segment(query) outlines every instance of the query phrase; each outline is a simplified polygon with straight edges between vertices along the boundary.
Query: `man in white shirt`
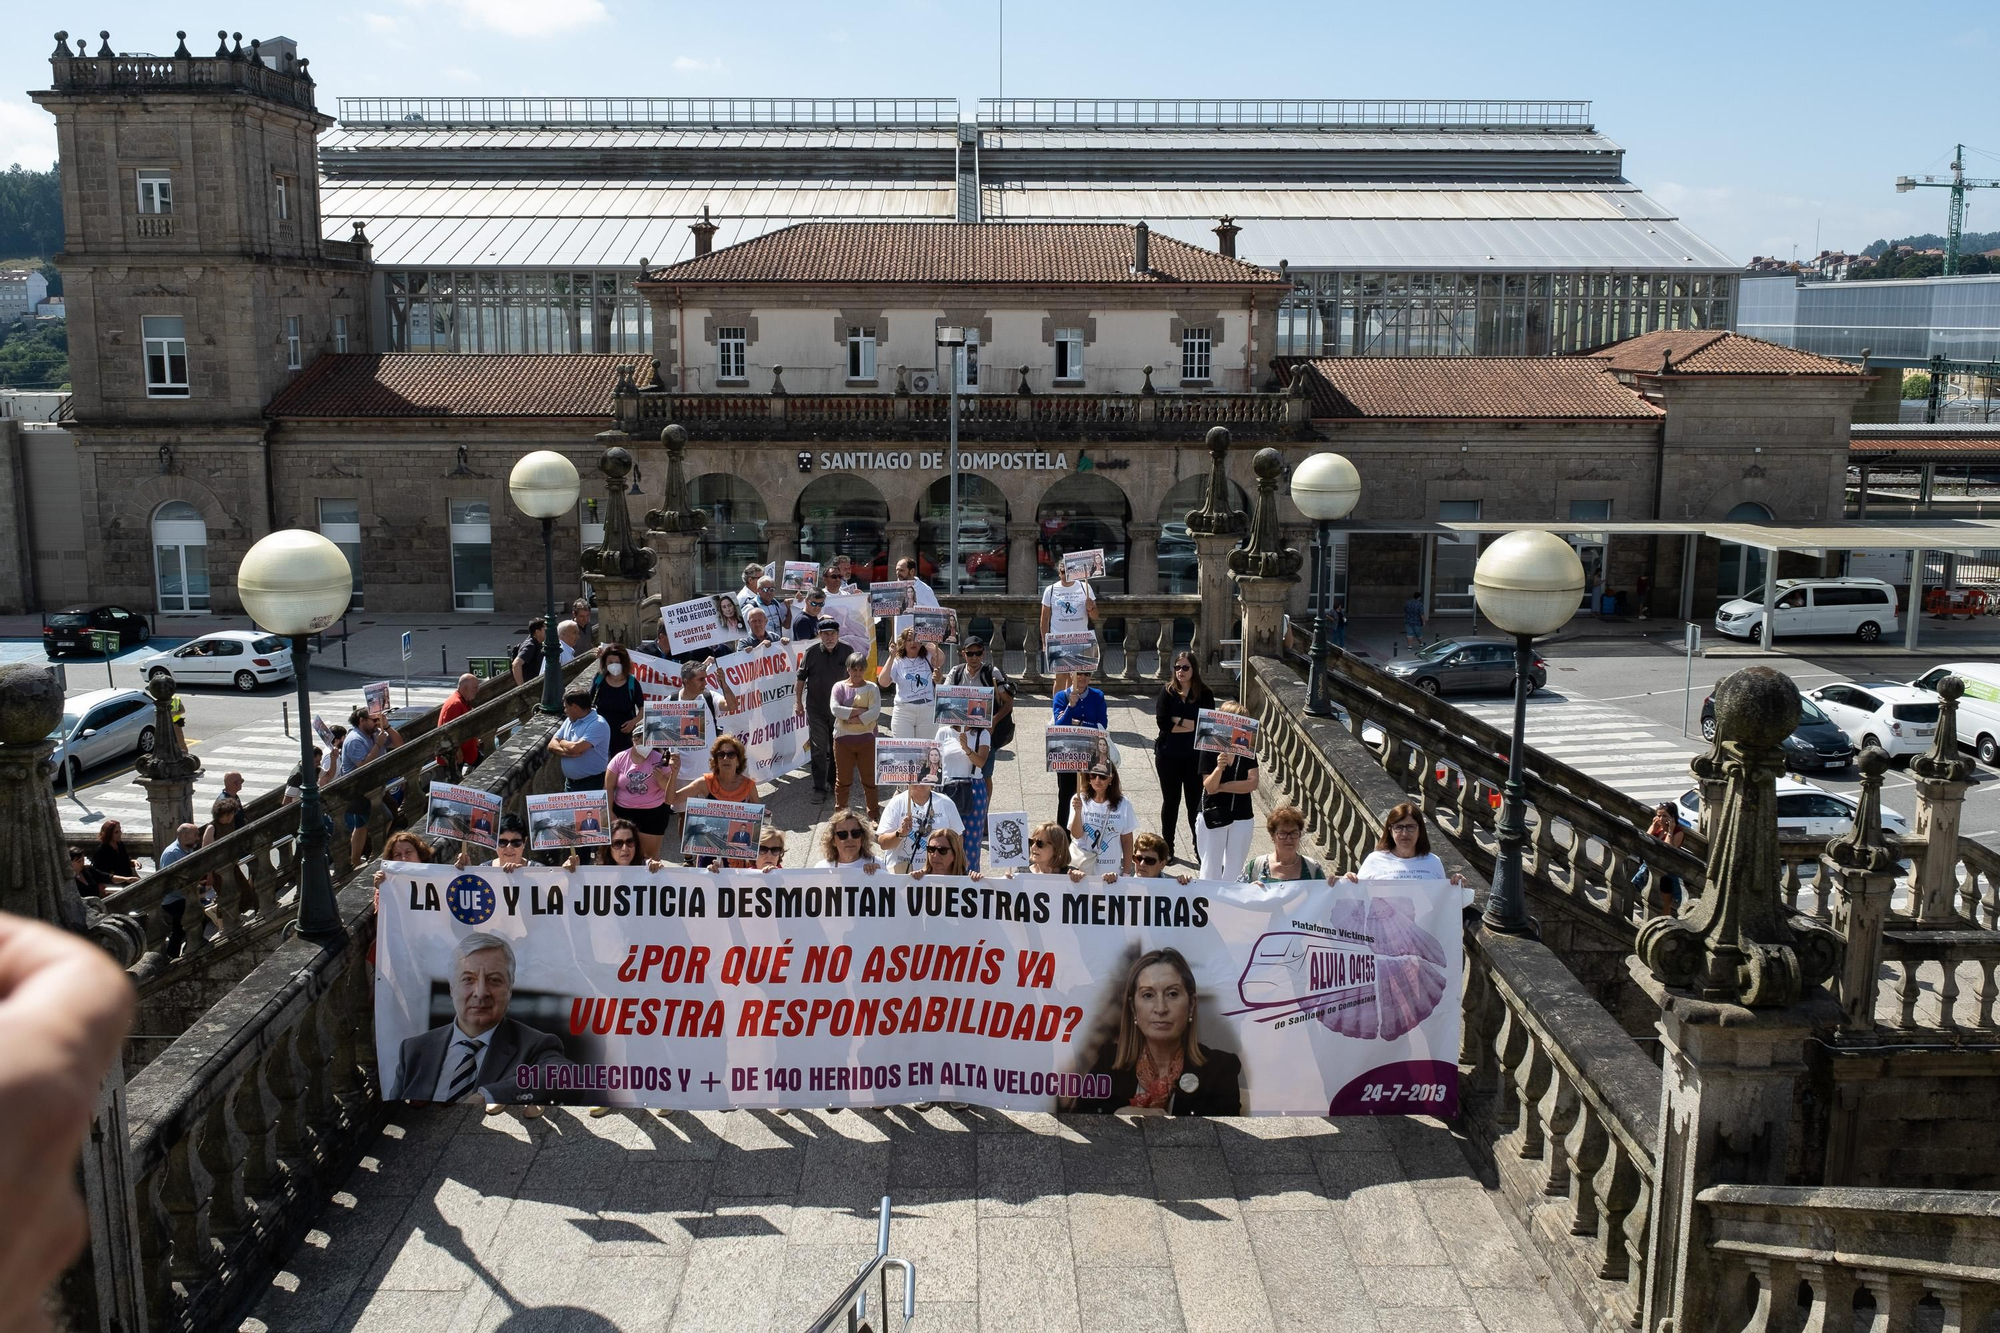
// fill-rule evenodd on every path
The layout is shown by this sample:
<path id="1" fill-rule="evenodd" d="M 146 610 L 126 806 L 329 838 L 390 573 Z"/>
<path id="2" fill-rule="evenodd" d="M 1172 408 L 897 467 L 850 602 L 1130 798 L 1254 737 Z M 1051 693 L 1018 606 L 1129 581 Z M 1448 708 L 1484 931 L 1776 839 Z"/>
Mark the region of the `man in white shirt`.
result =
<path id="1" fill-rule="evenodd" d="M 574 659 L 580 647 L 581 635 L 577 622 L 573 620 L 563 620 L 558 627 L 558 635 L 560 647 L 559 665 L 566 666 Z"/>
<path id="2" fill-rule="evenodd" d="M 1089 631 L 1098 616 L 1098 607 L 1091 584 L 1086 580 L 1075 579 L 1070 569 L 1059 565 L 1059 580 L 1047 586 L 1042 594 L 1041 631 L 1044 641 L 1051 634 L 1080 633 Z"/>
<path id="3" fill-rule="evenodd" d="M 931 832 L 938 828 L 948 829 L 963 836 L 964 826 L 960 813 L 951 798 L 935 791 L 929 784 L 913 784 L 889 798 L 878 828 L 878 840 L 893 873 L 907 873 L 911 864 L 923 865 L 923 848 Z"/>
<path id="4" fill-rule="evenodd" d="M 895 580 L 911 582 L 916 606 L 935 607 L 941 606 L 932 587 L 918 576 L 917 562 L 909 557 L 903 557 L 897 561 L 895 568 Z M 899 634 L 913 623 L 913 618 L 907 615 L 895 617 L 894 632 Z"/>
<path id="5" fill-rule="evenodd" d="M 756 561 L 745 566 L 742 586 L 735 592 L 734 599 L 742 609 L 746 610 L 751 605 L 758 603 L 760 599 L 759 587 L 767 572 L 767 566 Z"/>

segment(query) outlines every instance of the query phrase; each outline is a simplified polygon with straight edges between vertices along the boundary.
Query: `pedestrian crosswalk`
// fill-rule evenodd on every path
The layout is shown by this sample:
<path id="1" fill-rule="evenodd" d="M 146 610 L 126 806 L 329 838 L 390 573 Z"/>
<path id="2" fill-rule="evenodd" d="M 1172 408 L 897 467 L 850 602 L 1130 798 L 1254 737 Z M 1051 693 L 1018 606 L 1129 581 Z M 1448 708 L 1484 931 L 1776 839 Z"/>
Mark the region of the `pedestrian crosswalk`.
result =
<path id="1" fill-rule="evenodd" d="M 1674 798 L 1692 786 L 1688 760 L 1704 748 L 1698 741 L 1683 739 L 1675 728 L 1655 723 L 1621 708 L 1572 694 L 1552 694 L 1545 691 L 1530 699 L 1526 712 L 1528 745 L 1636 799 L 1651 801 Z M 1512 701 L 1459 703 L 1461 710 L 1506 733 L 1512 728 Z"/>
<path id="2" fill-rule="evenodd" d="M 192 740 L 190 749 L 202 762 L 202 771 L 197 775 L 193 800 L 196 823 L 205 822 L 214 801 L 222 795 L 225 777 L 232 772 L 243 774 L 242 794 L 247 801 L 284 786 L 301 759 L 296 717 L 292 719 L 293 734 L 286 735 L 282 718 L 276 716 L 213 736 Z M 70 795 L 58 783 L 57 796 L 63 827 L 72 835 L 93 833 L 106 819 L 117 819 L 135 833 L 150 833 L 151 817 L 146 794 L 128 761 L 122 770 L 89 782 Z M 435 709 L 451 694 L 451 687 L 409 687 L 410 706 Z M 399 683 L 392 696 L 400 705 L 403 692 Z M 339 707 L 344 709 L 352 703 L 343 693 Z M 321 714 L 334 721 L 335 713 L 329 710 Z"/>

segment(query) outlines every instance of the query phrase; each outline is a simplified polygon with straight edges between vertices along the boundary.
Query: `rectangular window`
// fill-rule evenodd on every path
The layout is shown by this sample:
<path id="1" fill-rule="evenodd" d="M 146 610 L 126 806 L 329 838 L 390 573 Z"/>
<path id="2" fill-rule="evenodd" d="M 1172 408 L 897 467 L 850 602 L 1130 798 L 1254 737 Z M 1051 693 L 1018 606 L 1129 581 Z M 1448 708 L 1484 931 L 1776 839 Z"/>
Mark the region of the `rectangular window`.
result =
<path id="1" fill-rule="evenodd" d="M 1612 501 L 1606 500 L 1572 500 L 1569 505 L 1569 519 L 1573 522 L 1585 522 L 1610 521 L 1612 514 Z"/>
<path id="2" fill-rule="evenodd" d="M 1477 522 L 1480 517 L 1481 500 L 1454 500 L 1440 501 L 1438 507 L 1438 517 L 1440 521 L 1455 522 Z"/>
<path id="3" fill-rule="evenodd" d="M 319 532 L 339 548 L 348 560 L 353 577 L 350 610 L 364 610 L 361 564 L 361 531 L 358 499 L 322 499 L 318 500 Z"/>
<path id="4" fill-rule="evenodd" d="M 722 380 L 742 380 L 746 378 L 746 361 L 747 347 L 746 330 L 741 327 L 722 327 L 717 332 L 718 358 L 717 377 Z"/>
<path id="5" fill-rule="evenodd" d="M 872 328 L 851 329 L 848 340 L 848 361 L 847 378 L 851 381 L 873 381 L 876 377 L 876 331 Z"/>
<path id="6" fill-rule="evenodd" d="M 285 321 L 287 358 L 287 369 L 296 370 L 302 368 L 302 357 L 300 316 L 287 316 Z"/>
<path id="7" fill-rule="evenodd" d="M 169 316 L 142 316 L 142 333 L 148 397 L 185 397 L 190 396 L 184 318 Z"/>
<path id="8" fill-rule="evenodd" d="M 348 352 L 348 316 L 343 315 L 334 317 L 334 340 L 336 352 L 343 353 Z"/>
<path id="9" fill-rule="evenodd" d="M 142 214 L 169 214 L 173 213 L 171 176 L 165 172 L 140 171 L 137 176 L 138 211 Z"/>
<path id="10" fill-rule="evenodd" d="M 1084 341 L 1081 329 L 1068 328 L 1055 330 L 1055 379 L 1060 382 L 1077 382 L 1084 378 Z"/>
<path id="11" fill-rule="evenodd" d="M 489 611 L 494 609 L 493 569 L 489 504 L 485 500 L 449 500 L 450 548 L 455 609 L 462 611 Z"/>
<path id="12" fill-rule="evenodd" d="M 1182 360 L 1181 377 L 1183 381 L 1208 381 L 1211 377 L 1212 355 L 1211 329 L 1205 327 L 1184 329 L 1182 340 Z"/>
<path id="13" fill-rule="evenodd" d="M 289 218 L 289 196 L 288 177 L 280 175 L 275 177 L 275 191 L 278 216 L 281 221 Z"/>

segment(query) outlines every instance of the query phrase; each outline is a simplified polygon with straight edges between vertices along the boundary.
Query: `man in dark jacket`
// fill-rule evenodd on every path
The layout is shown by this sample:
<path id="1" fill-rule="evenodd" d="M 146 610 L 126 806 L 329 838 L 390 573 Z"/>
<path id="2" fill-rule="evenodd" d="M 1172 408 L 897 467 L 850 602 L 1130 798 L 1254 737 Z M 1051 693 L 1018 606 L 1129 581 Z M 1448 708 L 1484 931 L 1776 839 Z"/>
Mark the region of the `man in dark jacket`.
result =
<path id="1" fill-rule="evenodd" d="M 407 1101 L 458 1102 L 476 1094 L 490 1105 L 560 1100 L 540 1090 L 520 1088 L 516 1078 L 520 1067 L 566 1063 L 557 1036 L 506 1017 L 514 982 L 515 960 L 511 946 L 499 937 L 478 931 L 461 938 L 454 953 L 451 983 L 455 1020 L 401 1042 L 395 1090 L 389 1094 Z"/>
<path id="2" fill-rule="evenodd" d="M 835 684 L 846 679 L 846 664 L 855 651 L 839 637 L 840 626 L 837 620 L 829 617 L 818 620 L 816 642 L 804 654 L 798 670 L 798 711 L 808 717 L 812 759 L 813 801 L 820 804 L 826 800 L 834 781 L 834 724 L 830 695 Z"/>

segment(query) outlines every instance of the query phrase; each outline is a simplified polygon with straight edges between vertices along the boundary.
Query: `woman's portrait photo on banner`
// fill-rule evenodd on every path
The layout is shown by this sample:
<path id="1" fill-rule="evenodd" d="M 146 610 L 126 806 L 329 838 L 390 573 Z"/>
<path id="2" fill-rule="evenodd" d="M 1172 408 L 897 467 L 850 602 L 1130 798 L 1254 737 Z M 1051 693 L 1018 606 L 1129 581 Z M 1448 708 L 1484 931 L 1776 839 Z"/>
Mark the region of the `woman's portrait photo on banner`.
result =
<path id="1" fill-rule="evenodd" d="M 870 614 L 878 617 L 887 616 L 899 616 L 909 612 L 916 605 L 916 594 L 914 584 L 908 581 L 882 581 L 871 584 L 866 594 Z"/>
<path id="2" fill-rule="evenodd" d="M 876 741 L 876 783 L 884 785 L 938 784 L 942 779 L 942 763 L 940 747 L 933 741 L 883 739 Z"/>
<path id="3" fill-rule="evenodd" d="M 1109 765 L 1112 761 L 1108 734 L 1094 727 L 1050 727 L 1044 730 L 1045 751 L 1047 758 L 1047 771 L 1077 773 L 1089 771 L 1092 767 Z"/>
<path id="4" fill-rule="evenodd" d="M 1085 580 L 1106 576 L 1106 554 L 1102 547 L 1066 553 L 1062 558 L 1063 569 L 1073 578 Z"/>
<path id="5" fill-rule="evenodd" d="M 911 625 L 919 642 L 948 644 L 957 642 L 957 612 L 949 608 L 933 607 L 913 607 L 908 613 Z"/>

